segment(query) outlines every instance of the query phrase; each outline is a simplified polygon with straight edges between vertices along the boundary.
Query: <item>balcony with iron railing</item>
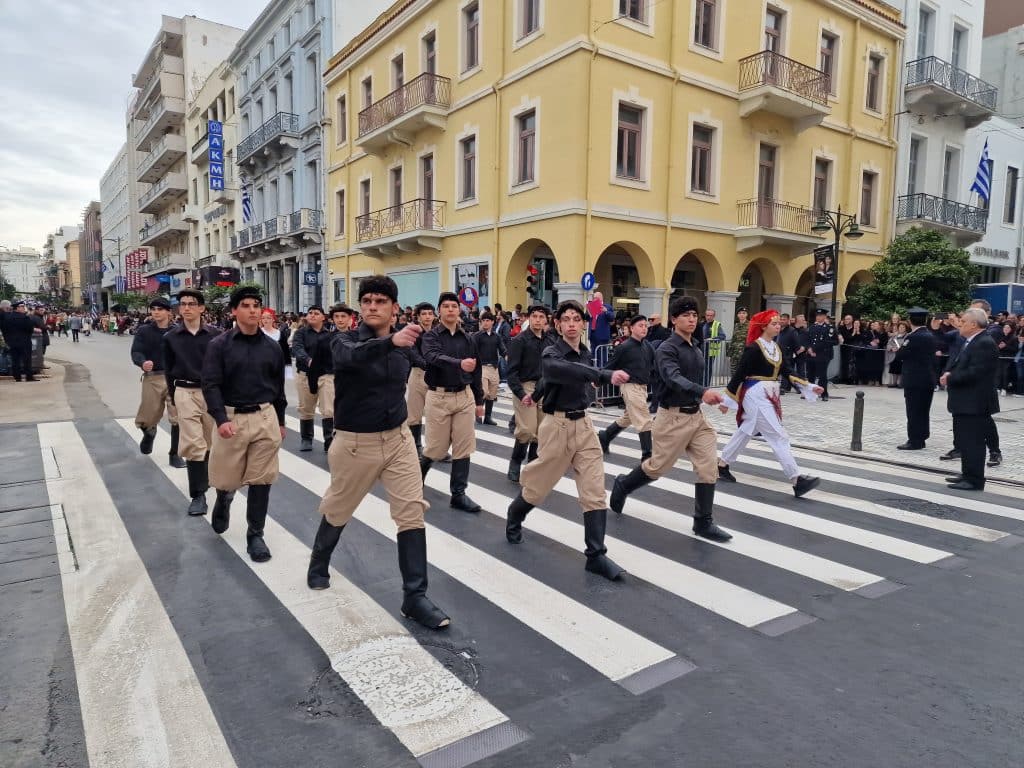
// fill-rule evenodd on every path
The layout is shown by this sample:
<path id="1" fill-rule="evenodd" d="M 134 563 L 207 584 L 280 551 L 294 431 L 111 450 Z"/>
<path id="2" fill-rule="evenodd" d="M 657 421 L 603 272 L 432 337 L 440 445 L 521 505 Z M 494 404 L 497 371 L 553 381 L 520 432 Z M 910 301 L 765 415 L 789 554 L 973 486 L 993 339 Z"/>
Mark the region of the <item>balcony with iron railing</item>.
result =
<path id="1" fill-rule="evenodd" d="M 181 213 L 173 213 L 165 216 L 143 226 L 139 232 L 140 244 L 145 246 L 153 245 L 165 237 L 189 232 L 189 224 L 184 221 Z"/>
<path id="2" fill-rule="evenodd" d="M 935 56 L 930 56 L 906 63 L 906 78 L 905 93 L 908 106 L 927 106 L 939 114 L 958 114 L 963 117 L 968 128 L 973 127 L 987 120 L 996 113 L 998 89 L 993 85 Z"/>
<path id="3" fill-rule="evenodd" d="M 355 220 L 355 241 L 362 252 L 370 254 L 397 255 L 401 252 L 414 252 L 422 248 L 440 250 L 444 235 L 446 202 L 419 198 L 401 204 L 358 216 Z"/>
<path id="4" fill-rule="evenodd" d="M 183 98 L 163 96 L 154 103 L 147 120 L 135 133 L 136 150 L 145 152 L 149 151 L 151 143 L 174 126 L 183 126 L 185 115 L 185 102 Z"/>
<path id="5" fill-rule="evenodd" d="M 274 152 L 283 152 L 289 149 L 297 149 L 299 145 L 299 116 L 292 113 L 278 112 L 238 144 L 236 155 L 238 163 L 256 159 L 257 153 L 268 155 Z"/>
<path id="6" fill-rule="evenodd" d="M 139 199 L 139 212 L 144 213 L 157 213 L 170 201 L 187 193 L 187 182 L 185 174 L 180 172 L 166 174 L 156 183 L 151 186 Z"/>
<path id="7" fill-rule="evenodd" d="M 915 193 L 899 196 L 897 203 L 897 233 L 903 233 L 915 225 L 938 231 L 948 236 L 960 247 L 964 247 L 980 240 L 986 233 L 989 210 L 954 201 L 946 198 L 924 193 Z"/>
<path id="8" fill-rule="evenodd" d="M 319 210 L 304 208 L 288 214 L 282 214 L 244 228 L 230 237 L 230 252 L 235 253 L 241 250 L 258 246 L 285 249 L 296 246 L 295 238 L 316 239 L 320 237 L 322 215 Z"/>
<path id="9" fill-rule="evenodd" d="M 761 111 L 779 115 L 793 121 L 794 128 L 799 131 L 820 123 L 831 112 L 828 101 L 830 86 L 830 78 L 826 73 L 774 52 L 766 50 L 740 60 L 739 65 L 739 113 L 742 118 Z"/>
<path id="10" fill-rule="evenodd" d="M 157 258 L 151 258 L 145 266 L 143 270 L 143 276 L 148 277 L 158 274 L 165 273 L 173 274 L 191 270 L 192 266 L 188 257 L 182 253 L 173 253 Z"/>
<path id="11" fill-rule="evenodd" d="M 737 228 L 735 232 L 737 251 L 741 252 L 764 245 L 773 245 L 788 248 L 793 256 L 809 252 L 824 242 L 822 236 L 812 231 L 812 227 L 818 218 L 814 209 L 777 200 L 753 198 L 737 202 Z"/>
<path id="12" fill-rule="evenodd" d="M 364 151 L 375 153 L 382 151 L 391 143 L 412 144 L 411 137 L 426 127 L 445 128 L 451 97 L 451 82 L 449 78 L 430 73 L 424 73 L 398 88 L 360 112 L 357 143 Z"/>
<path id="13" fill-rule="evenodd" d="M 185 154 L 185 137 L 179 134 L 167 133 L 153 145 L 149 153 L 143 158 L 138 167 L 137 180 L 146 183 L 155 183 Z"/>
<path id="14" fill-rule="evenodd" d="M 192 145 L 190 152 L 190 162 L 193 164 L 199 164 L 205 162 L 209 155 L 209 134 L 204 134 L 199 140 Z"/>
<path id="15" fill-rule="evenodd" d="M 182 57 L 163 53 L 158 59 L 155 70 L 140 90 L 138 99 L 134 103 L 133 112 L 136 118 L 143 118 L 147 117 L 152 107 L 151 102 L 154 96 L 159 95 L 184 98 L 184 63 Z"/>

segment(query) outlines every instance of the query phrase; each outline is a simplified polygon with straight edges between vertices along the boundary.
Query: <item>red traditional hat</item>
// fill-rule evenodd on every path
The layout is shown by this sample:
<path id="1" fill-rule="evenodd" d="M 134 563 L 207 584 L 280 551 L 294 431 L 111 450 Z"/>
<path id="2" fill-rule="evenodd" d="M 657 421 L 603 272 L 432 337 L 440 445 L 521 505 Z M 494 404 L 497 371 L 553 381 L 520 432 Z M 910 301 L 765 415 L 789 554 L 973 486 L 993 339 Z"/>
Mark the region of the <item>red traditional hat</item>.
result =
<path id="1" fill-rule="evenodd" d="M 272 308 L 266 307 L 261 310 L 261 315 L 265 315 L 269 314 L 276 322 L 277 318 L 277 314 Z"/>
<path id="2" fill-rule="evenodd" d="M 758 313 L 753 316 L 750 321 L 746 342 L 748 345 L 759 339 L 764 330 L 771 321 L 780 314 L 775 310 L 767 310 Z"/>

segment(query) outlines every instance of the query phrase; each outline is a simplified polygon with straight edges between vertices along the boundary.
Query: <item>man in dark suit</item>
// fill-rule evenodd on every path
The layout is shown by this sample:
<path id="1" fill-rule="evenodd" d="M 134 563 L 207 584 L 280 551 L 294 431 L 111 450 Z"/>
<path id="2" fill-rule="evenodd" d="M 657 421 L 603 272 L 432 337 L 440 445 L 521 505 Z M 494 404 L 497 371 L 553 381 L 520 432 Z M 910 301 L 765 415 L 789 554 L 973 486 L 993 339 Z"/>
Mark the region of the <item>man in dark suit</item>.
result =
<path id="1" fill-rule="evenodd" d="M 953 417 L 954 444 L 961 453 L 961 474 L 947 479 L 953 490 L 983 490 L 985 483 L 985 466 L 986 436 L 995 426 L 991 415 L 999 411 L 998 395 L 995 388 L 995 379 L 998 369 L 998 350 L 990 335 L 985 332 L 989 320 L 984 310 L 973 307 L 965 311 L 961 319 L 960 334 L 964 340 L 963 345 L 939 380 L 940 385 L 947 387 L 948 409 Z"/>
<path id="2" fill-rule="evenodd" d="M 902 378 L 907 419 L 908 441 L 896 447 L 900 450 L 919 450 L 925 448 L 925 442 L 930 436 L 930 409 L 936 382 L 934 366 L 936 344 L 934 337 L 927 329 L 928 311 L 919 307 L 913 307 L 907 311 L 912 329 L 896 354 L 894 362 L 902 364 Z"/>

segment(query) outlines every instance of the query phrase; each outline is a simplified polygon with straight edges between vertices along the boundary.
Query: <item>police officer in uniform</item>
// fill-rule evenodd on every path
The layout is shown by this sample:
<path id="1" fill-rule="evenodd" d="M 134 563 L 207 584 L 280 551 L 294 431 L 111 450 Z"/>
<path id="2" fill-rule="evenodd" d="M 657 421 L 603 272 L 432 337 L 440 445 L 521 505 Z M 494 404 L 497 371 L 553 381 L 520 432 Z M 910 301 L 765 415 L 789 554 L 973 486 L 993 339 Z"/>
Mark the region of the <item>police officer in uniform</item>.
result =
<path id="1" fill-rule="evenodd" d="M 178 304 L 182 322 L 172 327 L 163 338 L 163 355 L 168 393 L 176 409 L 180 439 L 179 454 L 186 462 L 190 501 L 187 513 L 193 517 L 207 514 L 206 493 L 209 487 L 208 462 L 215 422 L 208 413 L 201 389 L 201 377 L 204 359 L 209 342 L 221 333 L 218 327 L 201 322 L 206 303 L 202 292 L 194 289 L 184 289 L 178 293 Z"/>
<path id="2" fill-rule="evenodd" d="M 398 299 L 398 288 L 391 278 L 379 275 L 360 281 L 359 298 L 363 321 L 357 330 L 336 335 L 332 340 L 336 389 L 336 438 L 328 455 L 332 482 L 320 505 L 321 520 L 312 550 L 306 581 L 311 589 L 328 589 L 330 559 L 342 532 L 360 503 L 379 480 L 388 494 L 392 518 L 396 522 L 399 565 L 403 581 L 404 598 L 401 613 L 433 630 L 449 626 L 450 619 L 425 596 L 428 583 L 424 513 L 427 507 L 414 444 L 407 425 L 406 383 L 411 365 L 409 352 L 423 331 L 420 325 L 411 322 L 398 332 L 392 326 L 393 309 Z"/>
<path id="3" fill-rule="evenodd" d="M 317 355 L 323 356 L 329 348 L 329 331 L 325 326 L 326 317 L 322 306 L 312 305 L 307 309 L 305 326 L 297 330 L 293 336 L 292 349 L 296 369 L 295 384 L 297 392 L 300 423 L 300 452 L 312 451 L 316 412 L 318 408 L 321 414 L 325 447 L 329 445 L 330 436 L 333 432 L 333 419 L 334 385 L 329 360 L 321 360 L 311 377 L 310 368 Z M 320 340 L 327 342 L 320 350 Z"/>
<path id="4" fill-rule="evenodd" d="M 537 458 L 538 429 L 544 415 L 538 401 L 534 397 L 542 372 L 541 354 L 550 341 L 545 334 L 548 323 L 547 308 L 542 305 L 531 305 L 527 314 L 527 325 L 512 341 L 509 347 L 507 381 L 514 398 L 514 444 L 507 476 L 512 483 L 519 483 L 522 463 Z"/>
<path id="5" fill-rule="evenodd" d="M 648 389 L 654 364 L 654 348 L 646 340 L 648 328 L 646 316 L 636 315 L 630 319 L 630 336 L 620 344 L 614 347 L 605 368 L 609 370 L 625 370 L 629 375 L 629 382 L 619 387 L 624 403 L 624 414 L 598 434 L 603 453 L 607 454 L 613 439 L 632 423 L 639 434 L 643 460 L 649 458 L 652 451 L 651 432 L 653 421 L 647 402 Z"/>
<path id="6" fill-rule="evenodd" d="M 136 330 L 130 351 L 131 359 L 143 371 L 141 398 L 135 421 L 136 426 L 144 432 L 140 444 L 140 453 L 147 455 L 151 453 L 158 426 L 166 409 L 171 428 L 171 445 L 169 453 L 169 462 L 172 467 L 183 468 L 187 465 L 178 455 L 180 435 L 177 423 L 177 412 L 168 391 L 163 354 L 163 337 L 172 327 L 171 304 L 164 297 L 155 297 L 149 303 L 151 321 L 143 324 Z"/>
<path id="7" fill-rule="evenodd" d="M 834 353 L 834 348 L 837 342 L 837 335 L 835 327 L 829 322 L 828 314 L 825 309 L 817 309 L 816 314 L 816 321 L 809 331 L 809 353 L 813 370 L 811 382 L 823 387 L 822 401 L 828 401 L 828 368 Z"/>
<path id="8" fill-rule="evenodd" d="M 542 406 L 546 415 L 539 428 L 540 456 L 522 470 L 522 489 L 507 510 L 506 537 L 511 544 L 522 542 L 522 525 L 529 512 L 544 500 L 569 467 L 573 467 L 581 506 L 584 516 L 586 570 L 614 580 L 620 577 L 622 569 L 607 557 L 604 543 L 607 519 L 603 461 L 600 444 L 587 410 L 592 400 L 593 384 L 611 384 L 621 386 L 629 381 L 629 374 L 621 370 L 612 371 L 593 367 L 589 350 L 581 341 L 585 320 L 585 310 L 579 302 L 569 300 L 559 304 L 555 316 L 562 338 L 544 350 L 542 357 L 546 391 Z"/>
<path id="9" fill-rule="evenodd" d="M 31 381 L 39 381 L 33 376 L 32 363 L 32 337 L 35 331 L 35 324 L 28 312 L 27 304 L 23 301 L 16 301 L 12 307 L 13 311 L 3 315 L 3 330 L 4 340 L 10 349 L 12 368 L 12 374 L 15 381 Z"/>
<path id="10" fill-rule="evenodd" d="M 485 409 L 482 424 L 493 426 L 498 426 L 492 417 L 493 407 L 498 395 L 500 380 L 499 362 L 506 356 L 507 352 L 504 342 L 499 334 L 493 331 L 494 315 L 489 312 L 484 312 L 480 318 L 480 330 L 474 334 L 481 366 L 481 379 L 484 392 L 484 401 Z"/>
<path id="11" fill-rule="evenodd" d="M 426 363 L 422 356 L 422 343 L 424 334 L 432 329 L 436 321 L 435 307 L 430 302 L 422 302 L 415 307 L 413 317 L 422 330 L 412 348 L 411 360 L 412 364 L 408 381 L 407 392 L 408 423 L 418 454 L 422 457 L 422 423 L 427 390 L 425 379 Z"/>
<path id="12" fill-rule="evenodd" d="M 907 420 L 907 441 L 896 447 L 901 450 L 919 450 L 925 448 L 926 441 L 930 436 L 930 409 L 937 380 L 934 363 L 936 347 L 935 336 L 928 330 L 928 310 L 918 307 L 912 307 L 907 312 L 912 329 L 897 351 L 893 362 L 901 364 L 903 390 Z"/>
<path id="13" fill-rule="evenodd" d="M 231 294 L 229 304 L 236 326 L 209 342 L 201 374 L 202 388 L 208 411 L 217 424 L 209 463 L 209 479 L 218 492 L 210 521 L 215 532 L 222 533 L 229 527 L 230 506 L 237 489 L 247 484 L 247 551 L 253 562 L 265 562 L 272 557 L 263 537 L 271 486 L 279 475 L 279 450 L 285 435 L 285 417 L 284 360 L 280 346 L 260 330 L 261 297 L 257 288 L 241 287 Z"/>
<path id="14" fill-rule="evenodd" d="M 679 457 L 685 453 L 692 464 L 696 476 L 693 532 L 699 536 L 721 542 L 730 540 L 732 535 L 716 525 L 713 519 L 714 486 L 718 478 L 716 433 L 701 412 L 701 404 L 718 405 L 724 401 L 720 394 L 702 385 L 704 366 L 703 353 L 693 337 L 697 326 L 698 306 L 694 299 L 683 296 L 671 302 L 669 315 L 674 331 L 673 335 L 659 346 L 656 353 L 656 364 L 662 384 L 659 409 L 653 427 L 653 454 L 628 474 L 617 476 L 609 504 L 616 513 L 621 513 L 627 496 L 637 489 L 654 481 L 673 468 Z"/>
<path id="15" fill-rule="evenodd" d="M 482 508 L 466 494 L 469 476 L 470 457 L 475 449 L 475 420 L 482 417 L 484 412 L 480 362 L 474 338 L 463 329 L 460 323 L 460 305 L 456 293 L 446 292 L 439 296 L 440 323 L 423 337 L 422 354 L 426 363 L 425 380 L 428 389 L 425 404 L 427 430 L 425 447 L 420 462 L 423 480 L 433 462 L 442 460 L 447 450 L 451 447 L 452 462 L 450 479 L 451 507 L 470 513 L 479 513 Z"/>

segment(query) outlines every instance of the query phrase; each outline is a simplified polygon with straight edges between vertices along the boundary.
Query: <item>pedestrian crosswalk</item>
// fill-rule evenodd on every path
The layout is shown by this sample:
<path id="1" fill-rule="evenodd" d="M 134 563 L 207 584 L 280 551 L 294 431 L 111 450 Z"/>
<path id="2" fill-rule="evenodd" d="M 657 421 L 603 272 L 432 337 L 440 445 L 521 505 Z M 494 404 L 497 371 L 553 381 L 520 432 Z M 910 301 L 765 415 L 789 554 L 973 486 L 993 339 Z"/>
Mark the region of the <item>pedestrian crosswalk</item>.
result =
<path id="1" fill-rule="evenodd" d="M 666 685 L 686 685 L 689 673 L 705 664 L 695 643 L 701 635 L 748 643 L 782 642 L 860 601 L 866 607 L 900 589 L 914 589 L 915 573 L 982 555 L 986 547 L 1016 544 L 1013 520 L 1024 520 L 1024 502 L 993 494 L 967 500 L 943 493 L 937 478 L 921 473 L 900 484 L 856 462 L 834 463 L 808 452 L 800 456 L 824 482 L 809 498 L 795 500 L 773 461 L 755 446 L 733 467 L 740 483 L 718 487 L 715 502 L 734 538 L 725 544 L 699 539 L 690 531 L 693 489 L 687 461 L 652 485 L 635 493 L 609 526 L 608 554 L 628 572 L 625 582 L 610 584 L 584 572 L 582 523 L 574 479 L 561 478 L 550 497 L 528 516 L 522 546 L 508 546 L 503 535 L 504 510 L 519 491 L 505 477 L 513 441 L 502 428 L 479 428 L 468 493 L 486 512 L 474 517 L 447 507 L 448 473 L 440 463 L 427 476 L 429 557 L 433 598 L 453 617 L 452 633 L 484 654 L 515 652 L 548 669 L 549 685 L 572 679 L 634 698 Z M 522 721 L 523 691 L 467 674 L 438 650 L 437 636 L 401 619 L 397 560 L 390 580 L 343 546 L 334 555 L 330 590 L 313 593 L 304 585 L 311 541 L 296 532 L 313 529 L 330 478 L 320 440 L 313 453 L 297 453 L 298 419 L 287 416 L 289 434 L 280 456 L 281 481 L 273 492 L 265 536 L 274 558 L 257 565 L 246 556 L 243 492 L 235 498 L 232 527 L 221 537 L 185 516 L 186 473 L 166 466 L 169 435 L 161 429 L 152 456 L 138 457 L 132 420 L 116 421 L 126 460 L 154 493 L 174 492 L 185 536 L 218 538 L 295 626 L 322 650 L 341 683 L 419 765 L 461 767 L 529 741 L 538 724 Z M 60 505 L 85 556 L 79 571 L 62 575 L 75 659 L 87 659 L 87 644 L 105 640 L 118 659 L 144 659 L 158 653 L 161 664 L 79 663 L 78 673 L 90 759 L 102 765 L 152 765 L 152 756 L 176 749 L 186 765 L 235 766 L 223 713 L 214 714 L 180 637 L 152 585 L 162 574 L 148 574 L 72 422 L 39 426 L 42 453 L 53 450 L 51 504 Z M 382 490 L 377 488 L 357 510 L 351 536 L 366 536 L 380 558 L 396 534 Z M 619 436 L 606 460 L 606 486 L 640 460 L 637 440 L 630 430 Z M 134 692 L 154 706 L 112 732 L 103 723 L 125 715 L 110 686 Z M 964 510 L 962 515 L 933 515 L 903 507 L 923 501 Z M 119 593 L 113 572 L 126 569 L 133 573 L 134 595 Z M 153 666 L 161 666 L 159 683 L 180 698 L 173 702 L 151 690 Z M 114 737 L 134 744 L 122 761 L 108 760 Z M 205 734 L 184 746 L 183 708 L 190 710 L 188 728 Z M 84 515 L 79 491 L 101 502 Z M 822 594 L 832 596 L 827 611 L 815 609 Z M 501 626 L 500 641 L 486 633 L 489 625 Z M 360 755 L 351 764 L 375 764 L 371 755 Z M 501 403 L 494 415 L 511 415 Z M 139 612 L 125 609 L 129 597 Z"/>

